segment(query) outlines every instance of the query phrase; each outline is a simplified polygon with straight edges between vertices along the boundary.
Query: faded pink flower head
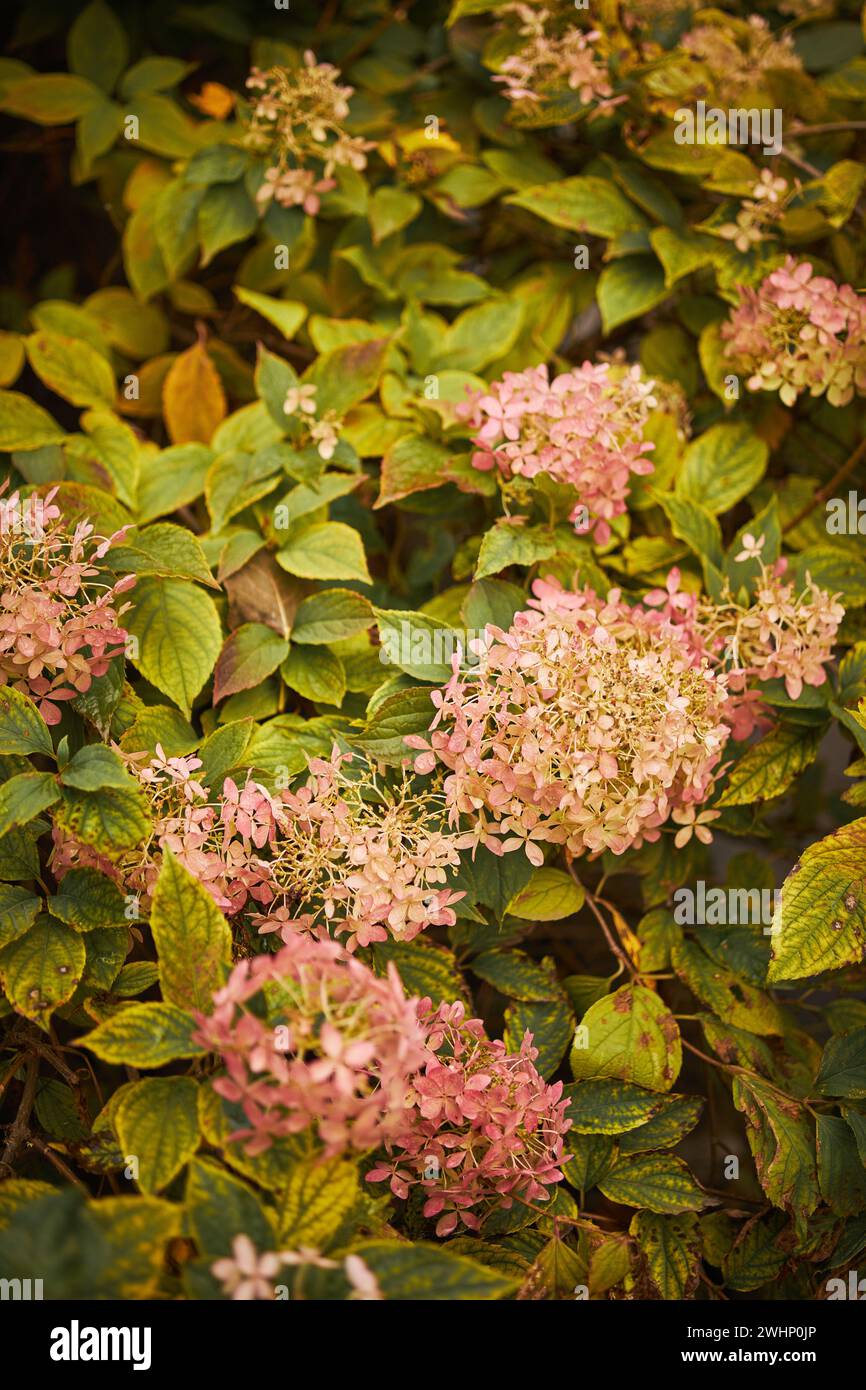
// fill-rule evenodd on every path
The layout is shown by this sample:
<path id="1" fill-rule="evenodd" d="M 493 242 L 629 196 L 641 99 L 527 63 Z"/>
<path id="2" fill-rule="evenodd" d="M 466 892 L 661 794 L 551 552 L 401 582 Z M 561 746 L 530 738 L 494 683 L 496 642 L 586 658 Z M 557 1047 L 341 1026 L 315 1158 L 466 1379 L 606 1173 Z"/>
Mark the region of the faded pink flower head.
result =
<path id="1" fill-rule="evenodd" d="M 376 1165 L 366 1178 L 369 1182 L 389 1181 L 393 1194 L 405 1199 L 413 1186 L 420 1186 L 427 1196 L 423 1215 L 439 1218 L 435 1233 L 449 1236 L 460 1222 L 476 1231 L 485 1215 L 494 1209 L 509 1208 L 516 1199 L 534 1203 L 548 1200 L 548 1187 L 562 1179 L 563 1138 L 571 1123 L 566 1117 L 568 1101 L 562 1099 L 562 1083 L 546 1084 L 534 1065 L 538 1054 L 527 1031 L 518 1052 L 509 1054 L 503 1041 L 487 1039 L 481 1020 L 466 1018 L 462 1003 L 442 1003 L 434 1011 L 428 998 L 419 1007 L 432 1057 L 414 1079 L 413 1093 L 399 1135 L 386 1141 L 388 1159 Z"/>
<path id="2" fill-rule="evenodd" d="M 740 287 L 738 302 L 722 331 L 727 356 L 749 373 L 747 383 L 749 390 L 777 390 L 784 405 L 791 406 L 804 391 L 815 397 L 825 395 L 832 406 L 845 406 L 856 393 L 866 394 L 866 298 L 848 285 L 840 286 L 827 277 L 814 276 L 812 265 L 788 256 L 783 266 L 769 274 L 757 290 Z"/>
<path id="3" fill-rule="evenodd" d="M 611 536 L 610 521 L 625 512 L 631 474 L 649 474 L 654 466 L 646 456 L 655 447 L 642 433 L 650 413 L 657 405 L 652 382 L 645 380 L 638 365 L 622 371 L 607 363 L 586 363 L 549 381 L 546 365 L 517 372 L 505 372 L 502 379 L 458 406 L 457 412 L 475 431 L 473 465 L 480 470 L 499 469 L 504 478 L 548 476 L 575 489 L 579 497 L 571 514 L 578 530 L 592 530 L 597 543 L 605 544 Z"/>
<path id="4" fill-rule="evenodd" d="M 119 620 L 130 605 L 116 602 L 136 582 L 132 574 L 116 579 L 101 563 L 112 544 L 123 538 L 126 527 L 107 538 L 97 537 L 86 520 L 70 527 L 53 501 L 57 491 L 54 487 L 42 498 L 35 496 L 22 500 L 17 490 L 0 503 L 0 684 L 10 684 L 34 700 L 48 725 L 61 721 L 60 704 L 88 691 L 94 678 L 104 674 L 113 658 L 124 653 L 128 635 Z"/>

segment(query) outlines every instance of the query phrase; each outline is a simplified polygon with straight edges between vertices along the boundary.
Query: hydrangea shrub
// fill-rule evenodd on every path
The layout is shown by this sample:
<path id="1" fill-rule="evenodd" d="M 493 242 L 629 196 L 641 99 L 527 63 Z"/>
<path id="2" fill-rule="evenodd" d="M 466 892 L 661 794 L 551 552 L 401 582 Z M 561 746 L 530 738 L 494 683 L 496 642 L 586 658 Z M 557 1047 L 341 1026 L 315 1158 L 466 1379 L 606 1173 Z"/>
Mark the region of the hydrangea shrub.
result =
<path id="1" fill-rule="evenodd" d="M 11 200 L 0 337 L 0 1277 L 43 1279 L 47 1299 L 820 1300 L 847 1281 L 866 1251 L 866 111 L 866 32 L 850 0 L 700 9 L 689 0 L 542 0 L 179 6 L 169 26 L 149 7 L 92 0 L 69 15 L 18 6 L 0 71 L 0 113 Z"/>

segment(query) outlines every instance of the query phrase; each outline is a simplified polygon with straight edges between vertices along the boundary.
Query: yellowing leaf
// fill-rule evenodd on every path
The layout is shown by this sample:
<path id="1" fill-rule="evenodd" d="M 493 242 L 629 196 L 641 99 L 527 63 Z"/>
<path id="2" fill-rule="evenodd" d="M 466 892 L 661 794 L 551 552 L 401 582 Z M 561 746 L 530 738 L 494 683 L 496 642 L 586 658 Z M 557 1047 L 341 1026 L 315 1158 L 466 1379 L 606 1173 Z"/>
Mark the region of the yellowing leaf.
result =
<path id="1" fill-rule="evenodd" d="M 656 993 L 641 985 L 627 985 L 598 1001 L 584 1014 L 571 1055 L 572 1072 L 576 1079 L 612 1077 L 628 1081 L 655 1091 L 667 1092 L 671 1089 L 680 1070 L 682 1058 L 679 1028 L 672 1014 Z"/>
<path id="2" fill-rule="evenodd" d="M 127 1162 L 134 1156 L 138 1164 L 138 1183 L 143 1191 L 152 1195 L 167 1186 L 198 1148 L 199 1128 L 196 1081 L 187 1077 L 172 1076 L 161 1078 L 148 1078 L 125 1089 L 113 1112 L 113 1119 L 122 1151 Z"/>
<path id="3" fill-rule="evenodd" d="M 29 336 L 24 342 L 32 369 L 50 389 L 74 405 L 83 407 L 112 406 L 116 395 L 114 373 L 103 355 L 87 342 L 53 333 L 40 332 Z"/>
<path id="4" fill-rule="evenodd" d="M 165 850 L 153 897 L 151 928 L 158 955 L 163 999 L 184 1008 L 210 1011 L 212 994 L 223 982 L 225 969 L 231 961 L 231 934 L 227 921 L 209 893 L 175 858 L 170 851 Z"/>
<path id="5" fill-rule="evenodd" d="M 327 1161 L 313 1161 L 297 1164 L 292 1171 L 278 1207 L 278 1237 L 281 1248 L 297 1249 L 304 1246 L 324 1250 L 359 1197 L 358 1173 L 354 1164 L 340 1159 Z"/>
<path id="6" fill-rule="evenodd" d="M 203 344 L 199 342 L 177 357 L 170 368 L 163 384 L 163 411 L 169 435 L 174 444 L 197 442 L 208 444 L 216 428 L 227 413 L 226 397 L 219 375 Z"/>
<path id="7" fill-rule="evenodd" d="M 196 1025 L 191 1014 L 170 1003 L 145 1002 L 132 1004 L 114 1013 L 78 1041 L 105 1061 L 137 1067 L 156 1068 L 179 1059 L 202 1055 L 206 1049 L 191 1040 Z"/>
<path id="8" fill-rule="evenodd" d="M 85 946 L 81 936 L 46 916 L 0 953 L 0 975 L 6 995 L 17 1011 L 47 1029 L 51 1011 L 73 995 L 84 969 Z"/>
<path id="9" fill-rule="evenodd" d="M 312 579 L 343 580 L 355 580 L 366 583 L 371 582 L 360 534 L 352 527 L 340 522 L 324 522 L 309 527 L 293 538 L 278 552 L 276 558 L 281 567 L 296 577 Z"/>

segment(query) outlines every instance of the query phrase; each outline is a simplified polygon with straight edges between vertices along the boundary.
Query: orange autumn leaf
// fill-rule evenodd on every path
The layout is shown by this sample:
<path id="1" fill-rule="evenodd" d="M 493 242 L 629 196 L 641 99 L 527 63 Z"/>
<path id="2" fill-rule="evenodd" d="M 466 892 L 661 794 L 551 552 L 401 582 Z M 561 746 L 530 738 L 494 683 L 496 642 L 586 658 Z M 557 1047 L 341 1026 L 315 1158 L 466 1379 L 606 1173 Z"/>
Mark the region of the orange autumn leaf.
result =
<path id="1" fill-rule="evenodd" d="M 218 373 L 203 344 L 199 342 L 179 355 L 166 375 L 163 387 L 163 412 L 169 435 L 173 444 L 196 442 L 208 444 L 216 428 L 226 415 L 227 407 L 225 393 Z"/>
<path id="2" fill-rule="evenodd" d="M 204 114 L 217 119 L 225 119 L 231 112 L 235 103 L 235 94 L 220 83 L 212 82 L 206 82 L 199 93 L 188 97 L 189 102 Z"/>

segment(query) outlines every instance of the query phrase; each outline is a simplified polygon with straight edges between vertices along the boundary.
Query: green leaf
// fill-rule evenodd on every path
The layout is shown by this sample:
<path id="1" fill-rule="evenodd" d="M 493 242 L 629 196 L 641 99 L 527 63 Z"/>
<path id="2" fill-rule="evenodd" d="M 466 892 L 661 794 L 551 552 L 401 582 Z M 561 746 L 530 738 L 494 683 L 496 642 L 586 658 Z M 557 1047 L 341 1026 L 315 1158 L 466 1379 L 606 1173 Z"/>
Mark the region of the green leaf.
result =
<path id="1" fill-rule="evenodd" d="M 677 1215 L 660 1215 L 650 1211 L 639 1211 L 632 1219 L 629 1229 L 646 1261 L 649 1276 L 661 1299 L 677 1301 L 692 1298 L 698 1283 L 701 1257 L 701 1245 L 696 1217 L 689 1213 Z"/>
<path id="2" fill-rule="evenodd" d="M 647 1152 L 673 1147 L 693 1129 L 700 1118 L 704 1102 L 700 1097 L 679 1096 L 671 1098 L 662 1111 L 644 1124 L 622 1135 L 620 1139 L 620 1153 L 625 1154 Z"/>
<path id="3" fill-rule="evenodd" d="M 695 439 L 686 450 L 681 473 L 677 481 L 676 493 L 701 505 L 714 515 L 727 511 L 756 487 L 765 473 L 768 457 L 768 445 L 745 424 L 724 423 L 713 426 Z"/>
<path id="4" fill-rule="evenodd" d="M 581 1134 L 572 1130 L 566 1135 L 565 1142 L 566 1157 L 560 1165 L 569 1184 L 579 1192 L 588 1193 L 614 1165 L 618 1156 L 616 1143 L 611 1136 L 596 1134 Z"/>
<path id="5" fill-rule="evenodd" d="M 721 529 L 716 517 L 698 502 L 675 494 L 657 494 L 657 498 L 667 517 L 674 536 L 684 541 L 703 563 L 705 558 L 717 569 L 721 569 L 724 559 Z"/>
<path id="6" fill-rule="evenodd" d="M 466 997 L 466 986 L 452 951 L 425 940 L 418 939 L 409 942 L 389 941 L 373 943 L 373 963 L 378 974 L 385 974 L 390 963 L 396 966 L 406 994 L 430 998 L 434 1006 L 443 1001 L 450 1003 Z"/>
<path id="7" fill-rule="evenodd" d="M 338 417 L 344 416 L 352 407 L 372 394 L 378 384 L 384 368 L 391 340 L 388 336 L 348 345 L 320 355 L 303 376 L 303 383 L 316 385 L 316 407 L 319 417 L 327 411 L 334 411 Z"/>
<path id="8" fill-rule="evenodd" d="M 557 548 L 555 539 L 547 527 L 526 527 L 502 521 L 486 532 L 482 540 L 474 575 L 476 581 L 491 575 L 497 574 L 511 565 L 530 566 L 551 556 Z"/>
<path id="9" fill-rule="evenodd" d="M 594 1078 L 611 1077 L 635 1083 L 651 1090 L 665 1092 L 671 1089 L 679 1073 L 682 1060 L 679 1028 L 668 1008 L 654 991 L 640 985 L 627 985 L 594 1004 L 583 1017 L 571 1055 L 572 1072 L 577 1080 Z"/>
<path id="10" fill-rule="evenodd" d="M 700 1001 L 726 1022 L 760 1035 L 783 1036 L 786 1030 L 786 1016 L 774 1000 L 710 958 L 697 943 L 683 939 L 672 949 L 671 960 L 676 971 Z"/>
<path id="11" fill-rule="evenodd" d="M 153 895 L 151 928 L 158 955 L 162 993 L 165 1000 L 191 1010 L 212 1011 L 212 994 L 223 984 L 226 969 L 231 961 L 232 934 L 225 918 L 206 889 L 166 849 Z"/>
<path id="12" fill-rule="evenodd" d="M 175 702 L 185 715 L 189 718 L 193 701 L 212 672 L 221 648 L 220 624 L 212 600 L 192 583 L 187 581 L 145 577 L 135 587 L 133 609 L 126 621 L 128 629 L 139 641 L 139 655 L 131 658 L 143 676 Z"/>
<path id="13" fill-rule="evenodd" d="M 214 674 L 214 705 L 233 693 L 256 687 L 279 667 L 289 653 L 289 642 L 261 623 L 246 623 L 234 630 L 227 639 L 217 661 Z"/>
<path id="14" fill-rule="evenodd" d="M 53 391 L 72 404 L 81 407 L 113 406 L 116 394 L 114 373 L 103 355 L 87 342 L 53 333 L 34 333 L 24 340 L 29 362 L 37 376 Z"/>
<path id="15" fill-rule="evenodd" d="M 590 1261 L 588 1281 L 590 1297 L 596 1299 L 623 1282 L 630 1270 L 632 1259 L 630 1243 L 624 1235 L 613 1234 L 593 1249 Z"/>
<path id="16" fill-rule="evenodd" d="M 132 571 L 139 575 L 156 575 L 167 578 L 189 579 L 216 588 L 203 548 L 197 537 L 184 528 L 170 523 L 158 523 L 139 530 L 121 544 L 113 546 L 111 552 L 112 567 L 119 571 Z M 191 446 L 178 446 L 183 449 Z"/>
<path id="17" fill-rule="evenodd" d="M 4 835 L 13 827 L 25 825 L 56 802 L 61 795 L 53 773 L 27 772 L 12 777 L 0 787 L 0 836 Z"/>
<path id="18" fill-rule="evenodd" d="M 406 734 L 423 735 L 428 731 L 435 712 L 429 687 L 413 687 L 391 695 L 378 704 L 368 719 L 360 736 L 360 744 L 371 757 L 399 765 L 410 752 L 405 742 Z"/>
<path id="19" fill-rule="evenodd" d="M 291 539 L 276 555 L 277 562 L 284 570 L 298 577 L 310 579 L 372 582 L 367 566 L 362 538 L 357 530 L 343 523 L 327 521 L 310 526 Z"/>
<path id="20" fill-rule="evenodd" d="M 834 544 L 810 546 L 798 555 L 793 578 L 800 589 L 805 587 L 808 575 L 817 585 L 833 594 L 841 594 L 843 605 L 849 608 L 862 606 L 866 601 L 866 560 L 846 549 L 841 549 Z"/>
<path id="21" fill-rule="evenodd" d="M 368 205 L 368 212 L 374 244 L 378 244 L 413 220 L 421 212 L 423 205 L 421 198 L 416 194 L 399 187 L 382 186 L 373 192 Z"/>
<path id="22" fill-rule="evenodd" d="M 473 973 L 493 986 L 502 994 L 512 999 L 530 1002 L 545 1001 L 561 998 L 562 992 L 554 972 L 538 964 L 523 952 L 513 951 L 492 950 L 483 952 L 473 959 L 471 966 Z"/>
<path id="23" fill-rule="evenodd" d="M 126 66 L 129 54 L 129 44 L 126 33 L 110 7 L 101 0 L 93 0 L 79 13 L 69 33 L 67 51 L 70 70 L 110 92 Z"/>
<path id="24" fill-rule="evenodd" d="M 103 1198 L 88 1207 L 92 1222 L 108 1242 L 109 1263 L 100 1281 L 93 1283 L 89 1296 L 101 1299 L 146 1300 L 157 1297 L 164 1275 L 168 1242 L 180 1234 L 180 1209 L 176 1204 L 138 1194 L 134 1197 L 117 1197 Z"/>
<path id="25" fill-rule="evenodd" d="M 517 1282 L 462 1256 L 457 1256 L 435 1244 L 382 1241 L 363 1242 L 352 1247 L 376 1276 L 386 1300 L 399 1301 L 484 1301 L 502 1298 L 516 1291 Z"/>
<path id="26" fill-rule="evenodd" d="M 346 671 L 342 660 L 333 652 L 326 647 L 306 647 L 292 646 L 286 659 L 281 666 L 281 676 L 286 685 L 308 699 L 318 703 L 339 707 L 342 703 L 346 692 Z"/>
<path id="27" fill-rule="evenodd" d="M 7 685 L 0 688 L 0 754 L 22 754 L 39 753 L 54 760 L 54 750 L 49 730 L 34 704 L 28 697 L 13 687 Z"/>
<path id="28" fill-rule="evenodd" d="M 64 437 L 64 432 L 47 411 L 21 393 L 2 390 L 0 394 L 0 448 L 5 452 L 20 450 L 30 451 L 56 443 Z"/>
<path id="29" fill-rule="evenodd" d="M 866 1027 L 858 1027 L 832 1037 L 825 1046 L 820 1068 L 815 1084 L 823 1095 L 860 1099 L 866 1097 Z"/>
<path id="30" fill-rule="evenodd" d="M 594 1134 L 618 1134 L 635 1129 L 663 1110 L 667 1103 L 667 1098 L 647 1091 L 628 1082 L 602 1080 L 580 1082 L 566 1087 L 564 1093 L 570 1100 L 568 1115 L 575 1133 Z"/>
<path id="31" fill-rule="evenodd" d="M 86 78 L 72 74 L 36 74 L 13 83 L 5 89 L 0 100 L 0 107 L 9 114 L 46 126 L 64 125 L 83 117 L 104 99 L 100 88 Z"/>
<path id="32" fill-rule="evenodd" d="M 215 455 L 206 445 L 191 443 L 167 448 L 149 458 L 147 468 L 139 480 L 138 499 L 138 518 L 143 523 L 167 514 L 197 499 L 203 491 L 205 477 Z"/>
<path id="33" fill-rule="evenodd" d="M 27 889 L 21 886 L 2 883 L 0 887 L 0 948 L 5 947 L 25 934 L 33 924 L 42 906 L 41 899 L 35 896 Z"/>
<path id="34" fill-rule="evenodd" d="M 97 847 L 105 854 L 134 848 L 144 839 L 150 829 L 150 822 L 145 810 L 146 803 L 142 791 L 137 788 L 129 792 L 110 786 L 93 793 L 64 788 L 62 804 L 56 813 L 58 822 L 68 833 L 85 844 Z"/>
<path id="35" fill-rule="evenodd" d="M 659 1214 L 677 1214 L 702 1210 L 710 1202 L 684 1162 L 671 1154 L 641 1154 L 622 1158 L 598 1184 L 600 1191 L 612 1201 L 625 1205 L 643 1208 Z"/>
<path id="36" fill-rule="evenodd" d="M 72 996 L 84 971 L 85 949 L 81 936 L 44 915 L 24 934 L 0 951 L 0 975 L 6 995 L 17 1011 L 47 1030 L 50 1016 L 54 1009 Z"/>
<path id="37" fill-rule="evenodd" d="M 378 626 L 380 640 L 379 659 L 383 666 L 392 666 L 415 679 L 442 684 L 450 678 L 452 657 L 466 641 L 465 633 L 452 629 L 439 619 L 418 611 L 374 608 L 373 612 Z"/>
<path id="38" fill-rule="evenodd" d="M 56 894 L 49 901 L 48 906 L 52 915 L 77 931 L 84 932 L 122 925 L 125 920 L 125 898 L 117 884 L 94 868 L 73 868 L 66 873 Z"/>
<path id="39" fill-rule="evenodd" d="M 744 806 L 772 799 L 786 791 L 804 769 L 815 761 L 824 731 L 779 726 L 747 749 L 728 774 L 723 791 L 713 804 L 717 807 Z"/>
<path id="40" fill-rule="evenodd" d="M 789 1228 L 787 1220 L 779 1212 L 772 1212 L 765 1216 L 750 1219 L 741 1229 L 733 1246 L 723 1260 L 722 1269 L 726 1284 L 734 1290 L 746 1292 L 769 1284 L 778 1275 L 788 1259 L 788 1252 L 780 1238 Z"/>
<path id="41" fill-rule="evenodd" d="M 541 1002 L 526 1002 L 516 1001 L 505 1010 L 505 1026 L 504 1039 L 510 1052 L 518 1053 L 525 1032 L 532 1034 L 532 1045 L 539 1051 L 535 1064 L 540 1074 L 547 1079 L 557 1070 L 567 1050 L 573 1035 L 574 1016 L 567 1001 L 562 997 Z"/>
<path id="42" fill-rule="evenodd" d="M 854 1134 L 845 1120 L 830 1115 L 818 1115 L 816 1120 L 817 1132 L 817 1160 L 819 1183 L 822 1196 L 835 1213 L 842 1216 L 857 1215 L 866 1207 L 866 1174 Z"/>
<path id="43" fill-rule="evenodd" d="M 798 1218 L 808 1216 L 819 1202 L 814 1126 L 804 1107 L 797 1101 L 779 1091 L 768 1082 L 752 1073 L 739 1072 L 734 1076 L 732 1096 L 734 1104 L 747 1118 L 747 1136 L 761 1186 L 771 1202 Z"/>
<path id="44" fill-rule="evenodd" d="M 234 294 L 241 303 L 254 310 L 269 322 L 275 326 L 286 340 L 292 340 L 307 316 L 307 306 L 299 302 L 275 298 L 235 285 Z"/>
<path id="45" fill-rule="evenodd" d="M 222 530 L 226 522 L 273 490 L 282 479 L 267 451 L 254 457 L 240 450 L 230 450 L 217 455 L 209 469 L 205 483 L 205 496 L 214 531 Z"/>
<path id="46" fill-rule="evenodd" d="M 369 628 L 373 623 L 373 611 L 368 600 L 355 592 L 341 588 L 332 588 L 312 596 L 301 603 L 297 611 L 292 632 L 292 641 L 310 645 L 326 645 L 352 636 Z"/>
<path id="47" fill-rule="evenodd" d="M 195 1153 L 199 1140 L 199 1124 L 197 1103 L 198 1083 L 189 1077 L 172 1076 L 163 1078 L 147 1078 L 125 1089 L 113 1109 L 112 1118 L 122 1151 L 127 1160 L 134 1155 L 138 1161 L 138 1184 L 143 1191 L 152 1195 L 166 1187 Z"/>
<path id="48" fill-rule="evenodd" d="M 141 1068 L 157 1068 L 178 1060 L 203 1055 L 206 1049 L 191 1039 L 197 1025 L 191 1015 L 173 1003 L 133 1003 L 114 1013 L 89 1033 L 82 1036 L 78 1041 L 104 1061 Z"/>
<path id="49" fill-rule="evenodd" d="M 281 434 L 285 434 L 287 429 L 287 417 L 283 408 L 287 392 L 298 385 L 298 376 L 288 363 L 259 344 L 255 374 L 255 386 L 257 394 L 266 406 L 269 416 L 279 429 Z"/>
<path id="50" fill-rule="evenodd" d="M 478 372 L 492 362 L 506 355 L 514 345 L 524 319 L 524 307 L 518 299 L 495 297 L 462 311 L 449 326 L 443 336 L 432 365 L 439 371 Z"/>
<path id="51" fill-rule="evenodd" d="M 352 1163 L 338 1158 L 323 1161 L 319 1159 L 294 1165 L 284 1190 L 280 1194 L 277 1210 L 277 1237 L 281 1248 L 296 1250 L 305 1247 L 322 1251 L 328 1248 L 360 1197 L 357 1167 Z"/>
<path id="52" fill-rule="evenodd" d="M 865 817 L 842 827 L 826 838 L 809 846 L 784 882 L 781 892 L 781 903 L 775 914 L 771 936 L 772 957 L 767 976 L 769 983 L 804 978 L 861 961 L 866 950 L 866 887 L 863 856 L 866 851 L 866 821 Z"/>
<path id="53" fill-rule="evenodd" d="M 639 230 L 647 226 L 647 220 L 635 205 L 609 180 L 593 176 L 577 176 L 565 180 L 543 183 L 507 197 L 504 202 L 525 209 L 538 217 L 558 227 L 613 239 L 626 231 Z"/>
<path id="54" fill-rule="evenodd" d="M 382 460 L 380 478 L 380 493 L 373 507 L 378 508 L 413 494 L 441 486 L 447 479 L 447 466 L 451 452 L 444 446 L 420 434 L 410 433 L 405 435 L 387 450 Z"/>
<path id="55" fill-rule="evenodd" d="M 645 313 L 668 297 L 669 291 L 666 286 L 663 272 L 654 256 L 643 255 L 624 257 L 604 267 L 599 278 L 596 294 L 605 333 L 609 333 L 621 325 Z"/>
<path id="56" fill-rule="evenodd" d="M 527 921 L 557 921 L 577 913 L 583 905 L 585 896 L 583 888 L 566 872 L 558 869 L 544 867 L 534 869 L 528 883 L 508 902 L 506 914 Z"/>
<path id="57" fill-rule="evenodd" d="M 681 230 L 664 226 L 655 228 L 649 234 L 650 242 L 664 269 L 665 283 L 670 289 L 679 279 L 695 271 L 714 264 L 719 256 L 719 243 L 716 238 L 700 234 L 689 229 Z"/>
<path id="58" fill-rule="evenodd" d="M 247 1234 L 259 1250 L 272 1250 L 275 1237 L 271 1216 L 253 1191 L 241 1180 L 221 1167 L 212 1158 L 196 1157 L 189 1165 L 184 1208 L 189 1220 L 196 1243 L 202 1253 L 212 1259 L 231 1254 L 234 1238 L 240 1234 Z"/>
<path id="59" fill-rule="evenodd" d="M 255 230 L 257 223 L 256 208 L 241 182 L 230 184 L 216 184 L 208 188 L 199 206 L 198 213 L 198 229 L 202 252 L 202 266 L 206 266 L 225 248 L 249 237 Z"/>
<path id="60" fill-rule="evenodd" d="M 131 776 L 120 756 L 112 749 L 103 745 L 92 744 L 79 749 L 72 759 L 60 772 L 60 781 L 64 786 L 84 791 L 94 791 L 109 787 L 129 792 L 137 792 L 138 784 Z"/>

